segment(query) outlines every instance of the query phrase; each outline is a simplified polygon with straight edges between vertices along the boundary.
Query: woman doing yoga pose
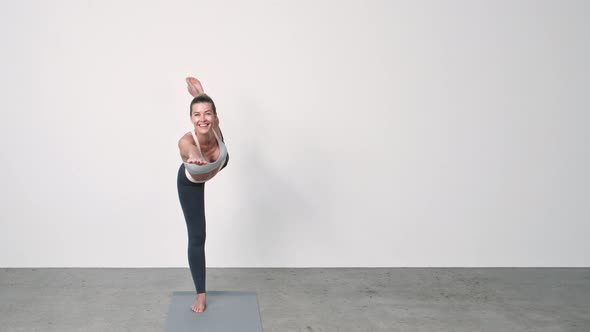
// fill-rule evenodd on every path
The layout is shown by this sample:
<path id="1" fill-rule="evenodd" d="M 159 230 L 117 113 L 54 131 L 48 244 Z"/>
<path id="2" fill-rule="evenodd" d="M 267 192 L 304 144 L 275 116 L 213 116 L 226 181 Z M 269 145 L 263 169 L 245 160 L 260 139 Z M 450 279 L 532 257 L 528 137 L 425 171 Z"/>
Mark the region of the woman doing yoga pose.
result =
<path id="1" fill-rule="evenodd" d="M 190 270 L 197 293 L 196 299 L 191 308 L 194 312 L 202 312 L 206 309 L 205 264 L 205 254 L 204 249 L 206 234 L 205 212 L 204 205 L 204 192 L 205 182 L 211 179 L 228 164 L 229 157 L 219 125 L 219 120 L 213 100 L 205 94 L 200 83 L 196 78 L 187 77 L 188 92 L 194 97 L 190 104 L 190 118 L 194 128 L 182 136 L 178 144 L 183 163 L 180 165 L 177 176 L 177 187 L 180 202 L 187 226 L 188 236 L 188 258 Z"/>

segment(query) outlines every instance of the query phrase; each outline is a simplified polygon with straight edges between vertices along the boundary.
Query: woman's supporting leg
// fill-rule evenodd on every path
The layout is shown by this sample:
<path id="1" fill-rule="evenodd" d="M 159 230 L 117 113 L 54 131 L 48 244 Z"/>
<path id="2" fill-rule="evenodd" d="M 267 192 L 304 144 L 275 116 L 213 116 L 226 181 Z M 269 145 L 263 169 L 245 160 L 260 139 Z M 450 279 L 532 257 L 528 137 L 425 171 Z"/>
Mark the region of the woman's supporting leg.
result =
<path id="1" fill-rule="evenodd" d="M 191 272 L 197 293 L 206 293 L 205 273 L 206 271 L 205 264 L 205 253 L 204 249 L 206 234 L 205 212 L 204 205 L 204 183 L 194 183 L 189 181 L 186 177 L 184 165 L 181 165 L 177 176 L 177 186 L 179 198 L 187 226 L 188 236 L 188 259 Z"/>

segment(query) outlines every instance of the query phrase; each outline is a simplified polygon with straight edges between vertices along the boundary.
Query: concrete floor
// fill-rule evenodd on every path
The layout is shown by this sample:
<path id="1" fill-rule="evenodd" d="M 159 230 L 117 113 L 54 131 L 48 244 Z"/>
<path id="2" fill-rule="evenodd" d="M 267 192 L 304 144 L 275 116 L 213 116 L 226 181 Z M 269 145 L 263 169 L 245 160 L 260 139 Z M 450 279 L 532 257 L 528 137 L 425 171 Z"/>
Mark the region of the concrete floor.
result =
<path id="1" fill-rule="evenodd" d="M 590 268 L 444 268 L 266 269 L 208 268 L 207 273 L 208 290 L 244 290 L 257 292 L 264 331 L 470 331 L 590 331 Z M 172 291 L 194 290 L 188 268 L 152 269 L 94 269 L 82 268 L 60 269 L 31 268 L 21 269 L 3 268 L 0 272 L 0 331 L 163 331 Z"/>

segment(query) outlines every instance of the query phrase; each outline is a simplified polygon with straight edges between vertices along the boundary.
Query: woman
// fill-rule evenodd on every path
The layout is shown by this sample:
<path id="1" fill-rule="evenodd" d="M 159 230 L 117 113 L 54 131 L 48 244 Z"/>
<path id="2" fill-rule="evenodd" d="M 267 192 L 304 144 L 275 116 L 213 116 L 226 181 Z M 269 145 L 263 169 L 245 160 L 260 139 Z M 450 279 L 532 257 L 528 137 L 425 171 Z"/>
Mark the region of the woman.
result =
<path id="1" fill-rule="evenodd" d="M 204 190 L 205 182 L 211 179 L 228 164 L 229 157 L 220 128 L 215 105 L 212 99 L 204 93 L 202 86 L 196 78 L 188 77 L 187 81 L 189 93 L 194 97 L 190 105 L 190 117 L 194 128 L 180 139 L 178 145 L 183 162 L 180 166 L 177 176 L 177 186 L 179 198 L 187 226 L 188 234 L 188 257 L 191 273 L 197 293 L 196 299 L 191 308 L 194 312 L 203 312 L 206 307 L 205 272 L 205 257 L 204 248 L 206 233 L 204 202 Z"/>

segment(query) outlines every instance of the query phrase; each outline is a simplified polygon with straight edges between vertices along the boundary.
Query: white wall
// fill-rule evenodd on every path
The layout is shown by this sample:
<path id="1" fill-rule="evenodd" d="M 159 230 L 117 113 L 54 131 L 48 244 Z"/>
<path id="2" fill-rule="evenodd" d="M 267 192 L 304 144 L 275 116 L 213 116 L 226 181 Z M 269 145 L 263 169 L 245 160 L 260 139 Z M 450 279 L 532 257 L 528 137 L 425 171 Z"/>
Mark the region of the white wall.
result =
<path id="1" fill-rule="evenodd" d="M 5 3 L 0 13 L 2 114 L 1 118 L 0 267 L 187 267 L 186 228 L 176 192 L 176 176 L 180 161 L 176 142 L 190 127 L 185 76 L 197 76 L 217 104 L 231 164 L 206 186 L 208 267 L 590 266 L 589 137 L 590 7 L 586 1 L 312 1 L 80 1 L 31 1 Z"/>

